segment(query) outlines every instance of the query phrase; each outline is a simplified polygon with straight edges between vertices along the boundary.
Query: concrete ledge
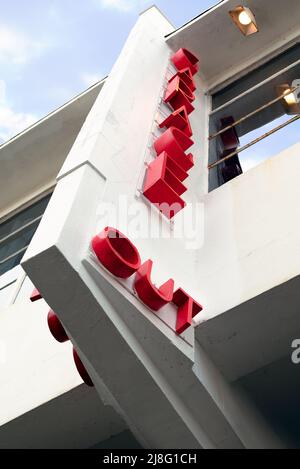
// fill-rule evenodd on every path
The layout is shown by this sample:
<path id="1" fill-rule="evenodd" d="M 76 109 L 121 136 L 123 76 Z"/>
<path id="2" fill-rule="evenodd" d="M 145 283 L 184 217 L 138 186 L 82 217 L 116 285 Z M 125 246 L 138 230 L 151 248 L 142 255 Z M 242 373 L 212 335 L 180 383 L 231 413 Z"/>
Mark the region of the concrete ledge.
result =
<path id="1" fill-rule="evenodd" d="M 217 366 L 230 381 L 236 380 L 267 365 L 291 354 L 291 344 L 294 339 L 300 336 L 300 323 L 299 319 L 300 309 L 300 275 L 276 287 L 197 326 L 195 333 L 198 341 Z"/>

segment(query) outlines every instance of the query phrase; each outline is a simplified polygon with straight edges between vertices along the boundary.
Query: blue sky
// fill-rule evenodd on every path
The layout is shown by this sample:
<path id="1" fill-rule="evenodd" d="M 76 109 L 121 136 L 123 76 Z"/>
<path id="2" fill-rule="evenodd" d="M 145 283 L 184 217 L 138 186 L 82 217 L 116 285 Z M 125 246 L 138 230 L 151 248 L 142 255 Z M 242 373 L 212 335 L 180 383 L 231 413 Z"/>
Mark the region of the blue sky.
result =
<path id="1" fill-rule="evenodd" d="M 1 3 L 0 30 L 0 143 L 18 133 L 42 117 L 108 74 L 140 12 L 155 2 L 152 0 L 11 0 Z M 299 140 L 299 122 L 280 132 L 241 155 L 241 161 L 246 170 Z M 218 0 L 157 0 L 155 4 L 166 14 L 177 28 L 208 8 L 216 4 Z M 261 129 L 244 138 L 242 144 L 262 133 Z"/>
<path id="2" fill-rule="evenodd" d="M 109 73 L 140 11 L 153 4 L 153 0 L 12 0 L 1 3 L 0 30 L 0 140 L 4 141 L 11 137 L 88 87 Z M 209 7 L 215 4 L 218 0 L 157 0 L 156 3 L 175 25 L 179 26 Z"/>

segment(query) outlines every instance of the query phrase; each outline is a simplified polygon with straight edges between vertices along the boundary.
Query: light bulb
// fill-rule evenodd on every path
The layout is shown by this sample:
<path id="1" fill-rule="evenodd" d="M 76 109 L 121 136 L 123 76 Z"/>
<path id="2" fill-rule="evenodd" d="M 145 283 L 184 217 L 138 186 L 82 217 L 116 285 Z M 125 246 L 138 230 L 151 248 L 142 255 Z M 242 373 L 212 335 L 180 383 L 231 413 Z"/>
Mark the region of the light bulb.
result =
<path id="1" fill-rule="evenodd" d="M 297 104 L 297 100 L 295 94 L 290 92 L 290 90 L 287 90 L 285 94 L 284 99 L 288 105 L 292 105 Z"/>
<path id="2" fill-rule="evenodd" d="M 247 26 L 247 25 L 251 24 L 252 20 L 248 13 L 246 11 L 242 11 L 239 15 L 238 18 L 239 22 L 243 25 Z"/>
<path id="3" fill-rule="evenodd" d="M 242 6 L 239 6 L 234 9 L 228 12 L 235 24 L 239 29 L 245 36 L 249 36 L 253 34 L 258 33 L 259 29 L 254 15 L 250 8 Z"/>

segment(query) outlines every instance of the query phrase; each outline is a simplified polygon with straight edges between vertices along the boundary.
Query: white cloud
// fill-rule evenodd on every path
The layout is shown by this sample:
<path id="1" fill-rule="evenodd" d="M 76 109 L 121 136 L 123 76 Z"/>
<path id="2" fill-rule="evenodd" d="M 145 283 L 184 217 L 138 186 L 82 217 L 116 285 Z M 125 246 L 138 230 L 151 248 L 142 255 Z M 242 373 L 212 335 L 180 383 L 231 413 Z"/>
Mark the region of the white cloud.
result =
<path id="1" fill-rule="evenodd" d="M 33 57 L 39 55 L 46 45 L 41 41 L 36 41 L 24 34 L 5 25 L 0 25 L 0 63 L 6 62 L 16 64 L 23 64 L 29 61 Z"/>
<path id="2" fill-rule="evenodd" d="M 104 75 L 99 73 L 85 73 L 81 75 L 81 80 L 84 85 L 88 87 L 92 86 L 93 85 L 99 81 L 104 77 Z"/>
<path id="3" fill-rule="evenodd" d="M 4 81 L 0 79 L 0 140 L 3 142 L 7 140 L 15 135 L 19 133 L 37 121 L 37 116 L 29 113 L 16 112 L 12 108 L 8 103 L 6 97 L 6 86 Z"/>
<path id="4" fill-rule="evenodd" d="M 146 2 L 147 4 L 147 0 L 98 0 L 98 1 L 103 8 L 117 10 L 122 12 L 126 12 L 138 9 L 142 9 L 145 5 Z"/>
<path id="5" fill-rule="evenodd" d="M 6 95 L 6 86 L 4 80 L 0 80 L 0 105 L 5 101 Z"/>

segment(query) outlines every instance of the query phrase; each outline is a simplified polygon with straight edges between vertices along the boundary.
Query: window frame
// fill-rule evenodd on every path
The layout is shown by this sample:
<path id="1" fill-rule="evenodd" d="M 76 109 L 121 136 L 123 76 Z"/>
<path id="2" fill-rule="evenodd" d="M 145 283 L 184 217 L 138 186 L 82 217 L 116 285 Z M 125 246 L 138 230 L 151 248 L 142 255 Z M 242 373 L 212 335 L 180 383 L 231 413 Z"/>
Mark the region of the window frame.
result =
<path id="1" fill-rule="evenodd" d="M 24 203 L 18 206 L 16 209 L 12 210 L 3 216 L 0 221 L 0 224 L 2 224 L 17 216 L 28 209 L 32 206 L 40 202 L 50 196 L 48 204 L 50 200 L 56 184 L 52 184 L 46 191 L 41 192 L 37 195 L 29 199 Z M 21 234 L 27 229 L 34 225 L 35 223 L 40 222 L 43 216 L 46 209 L 45 209 L 42 214 L 38 216 L 21 226 L 17 228 L 10 233 L 4 236 L 0 241 L 0 247 L 5 243 L 14 238 L 14 236 Z M 24 255 L 30 244 L 30 241 L 29 244 L 14 252 L 4 258 L 0 260 L 0 266 L 14 257 L 18 256 L 22 253 Z M 1 288 L 2 280 L 5 284 L 5 279 L 7 274 L 20 266 L 20 263 L 0 275 L 0 291 L 7 287 L 14 282 L 8 283 Z"/>
<path id="2" fill-rule="evenodd" d="M 236 115 L 234 110 L 238 103 L 242 104 L 244 99 L 256 93 L 262 93 L 263 88 L 269 85 L 271 86 L 282 77 L 291 73 L 300 67 L 300 58 L 291 62 L 286 62 L 285 66 L 278 69 L 274 73 L 255 83 L 255 76 L 259 76 L 264 67 L 268 68 L 270 63 L 276 64 L 277 57 L 279 62 L 284 54 L 278 54 L 278 56 L 259 65 L 256 69 L 251 72 L 254 84 L 240 93 L 237 93 L 228 100 L 218 105 L 214 105 L 214 98 L 220 94 L 222 96 L 223 91 L 231 88 L 239 88 L 239 84 L 246 80 L 244 75 L 230 84 L 224 82 L 224 87 L 219 86 L 217 91 L 212 91 L 209 93 L 210 97 L 209 128 L 209 135 L 212 135 L 218 131 L 216 124 L 218 121 L 218 116 L 227 115 Z M 209 193 L 226 183 L 223 179 L 221 172 L 222 164 L 209 170 Z M 218 137 L 208 141 L 208 163 L 210 164 L 218 159 L 220 152 Z M 291 47 L 291 51 L 295 47 L 300 48 L 300 43 Z M 242 137 L 249 132 L 245 132 L 238 136 Z M 247 110 L 241 114 L 243 115 L 247 114 Z M 240 115 L 237 115 L 235 120 L 239 119 Z M 289 48 L 285 53 L 289 54 Z M 283 110 L 282 115 L 286 114 Z"/>

